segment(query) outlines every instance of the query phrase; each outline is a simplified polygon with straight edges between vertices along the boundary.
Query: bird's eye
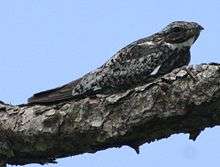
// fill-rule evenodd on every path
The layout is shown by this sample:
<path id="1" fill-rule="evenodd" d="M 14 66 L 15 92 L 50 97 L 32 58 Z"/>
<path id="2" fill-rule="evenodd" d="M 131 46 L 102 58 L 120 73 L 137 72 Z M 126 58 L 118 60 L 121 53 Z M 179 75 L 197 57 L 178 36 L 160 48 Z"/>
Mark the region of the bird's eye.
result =
<path id="1" fill-rule="evenodd" d="M 173 32 L 180 32 L 181 30 L 182 29 L 178 27 L 174 27 L 176 28 L 173 28 Z"/>

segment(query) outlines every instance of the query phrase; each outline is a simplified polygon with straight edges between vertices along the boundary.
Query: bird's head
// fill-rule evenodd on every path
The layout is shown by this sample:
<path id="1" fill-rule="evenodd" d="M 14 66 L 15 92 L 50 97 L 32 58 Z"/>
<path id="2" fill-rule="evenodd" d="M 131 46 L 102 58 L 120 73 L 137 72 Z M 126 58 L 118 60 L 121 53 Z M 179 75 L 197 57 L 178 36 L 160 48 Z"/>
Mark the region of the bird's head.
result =
<path id="1" fill-rule="evenodd" d="M 166 26 L 160 33 L 161 33 L 163 37 L 163 41 L 170 46 L 174 48 L 191 47 L 192 44 L 196 41 L 199 36 L 200 32 L 204 29 L 202 26 L 195 22 L 177 21 L 175 21 Z"/>

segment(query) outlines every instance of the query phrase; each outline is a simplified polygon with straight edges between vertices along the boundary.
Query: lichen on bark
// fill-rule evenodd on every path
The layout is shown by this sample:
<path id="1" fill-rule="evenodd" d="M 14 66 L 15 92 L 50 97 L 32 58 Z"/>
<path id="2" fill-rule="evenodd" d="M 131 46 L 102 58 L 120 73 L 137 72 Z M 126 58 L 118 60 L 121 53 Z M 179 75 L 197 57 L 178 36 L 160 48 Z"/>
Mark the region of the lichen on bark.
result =
<path id="1" fill-rule="evenodd" d="M 190 133 L 190 139 L 195 140 L 202 130 L 208 127 L 212 127 L 220 124 L 220 64 L 201 64 L 201 65 L 179 68 L 166 75 L 161 77 L 150 83 L 127 90 L 124 92 L 103 95 L 99 94 L 95 97 L 89 97 L 81 99 L 77 101 L 70 101 L 47 105 L 28 105 L 14 106 L 0 102 L 0 159 L 5 163 L 19 165 L 33 163 L 53 163 L 57 158 L 86 153 L 92 153 L 101 150 L 113 147 L 119 147 L 127 145 L 135 149 L 138 154 L 139 146 L 145 143 L 149 143 L 159 139 L 166 138 L 173 134 L 186 133 Z"/>

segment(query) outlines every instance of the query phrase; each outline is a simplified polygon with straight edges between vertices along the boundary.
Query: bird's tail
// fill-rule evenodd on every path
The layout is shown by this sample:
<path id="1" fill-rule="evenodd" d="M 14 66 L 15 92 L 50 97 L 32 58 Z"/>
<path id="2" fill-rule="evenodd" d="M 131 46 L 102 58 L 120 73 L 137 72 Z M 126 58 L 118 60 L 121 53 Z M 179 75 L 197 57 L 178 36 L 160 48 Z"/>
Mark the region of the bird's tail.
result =
<path id="1" fill-rule="evenodd" d="M 72 91 L 76 85 L 79 81 L 81 79 L 77 79 L 79 80 L 76 80 L 60 87 L 59 87 L 52 89 L 40 92 L 35 94 L 31 97 L 28 100 L 28 104 L 40 104 L 53 103 L 63 101 L 69 100 L 73 98 Z"/>

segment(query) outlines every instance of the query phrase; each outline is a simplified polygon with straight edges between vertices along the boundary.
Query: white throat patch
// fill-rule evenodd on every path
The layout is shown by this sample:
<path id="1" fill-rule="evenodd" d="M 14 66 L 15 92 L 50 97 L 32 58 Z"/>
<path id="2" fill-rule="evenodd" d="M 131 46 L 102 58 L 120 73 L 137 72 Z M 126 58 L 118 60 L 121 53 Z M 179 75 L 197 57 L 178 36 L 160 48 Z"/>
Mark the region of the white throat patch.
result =
<path id="1" fill-rule="evenodd" d="M 195 39 L 195 37 L 193 37 L 184 42 L 180 43 L 173 44 L 165 42 L 165 46 L 166 45 L 173 50 L 177 49 L 175 48 L 180 49 L 184 47 L 191 47 Z"/>

